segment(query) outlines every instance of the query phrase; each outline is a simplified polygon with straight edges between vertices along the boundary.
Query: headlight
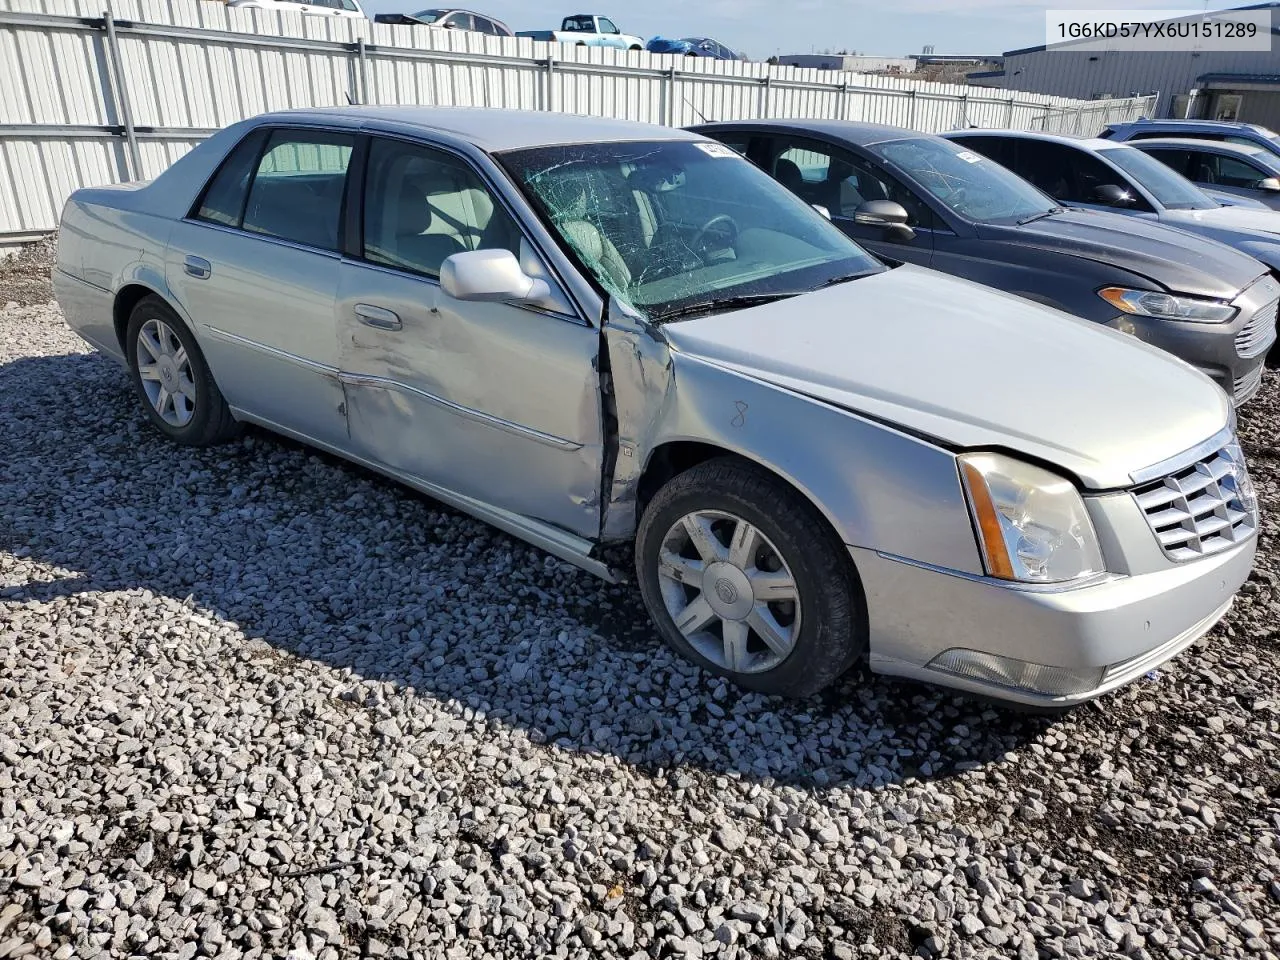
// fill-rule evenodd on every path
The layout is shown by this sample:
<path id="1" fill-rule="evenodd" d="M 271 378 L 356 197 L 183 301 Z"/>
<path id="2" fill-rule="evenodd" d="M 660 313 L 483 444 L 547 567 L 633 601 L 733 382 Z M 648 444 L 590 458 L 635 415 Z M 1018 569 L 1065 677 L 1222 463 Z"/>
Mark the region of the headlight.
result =
<path id="1" fill-rule="evenodd" d="M 1105 570 L 1097 537 L 1081 496 L 1071 482 L 1048 471 L 996 453 L 961 454 L 959 464 L 988 574 L 1001 579 L 1033 583 L 1060 583 L 1100 574 Z"/>
<path id="2" fill-rule="evenodd" d="M 1227 303 L 1212 300 L 1116 287 L 1108 287 L 1098 291 L 1099 296 L 1124 313 L 1163 319 L 1205 323 L 1224 323 L 1229 321 L 1237 314 L 1237 308 Z"/>

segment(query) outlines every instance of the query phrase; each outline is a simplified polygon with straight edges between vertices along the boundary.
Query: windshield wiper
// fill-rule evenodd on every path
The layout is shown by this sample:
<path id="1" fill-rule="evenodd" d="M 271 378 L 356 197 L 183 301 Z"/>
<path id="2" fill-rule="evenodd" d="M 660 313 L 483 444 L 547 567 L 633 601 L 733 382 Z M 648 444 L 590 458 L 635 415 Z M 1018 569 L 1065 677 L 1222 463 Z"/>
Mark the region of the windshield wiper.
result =
<path id="1" fill-rule="evenodd" d="M 789 291 L 783 292 L 716 298 L 686 305 L 654 316 L 652 320 L 659 323 L 700 314 L 753 307 L 796 296 L 808 291 Z"/>
<path id="2" fill-rule="evenodd" d="M 1065 208 L 1056 206 L 1047 210 L 1023 218 L 1016 221 L 1016 224 L 1020 226 L 1061 213 Z"/>
<path id="3" fill-rule="evenodd" d="M 863 271 L 842 275 L 834 276 L 820 283 L 811 289 L 817 290 L 844 283 L 860 279 L 871 275 L 876 271 Z"/>

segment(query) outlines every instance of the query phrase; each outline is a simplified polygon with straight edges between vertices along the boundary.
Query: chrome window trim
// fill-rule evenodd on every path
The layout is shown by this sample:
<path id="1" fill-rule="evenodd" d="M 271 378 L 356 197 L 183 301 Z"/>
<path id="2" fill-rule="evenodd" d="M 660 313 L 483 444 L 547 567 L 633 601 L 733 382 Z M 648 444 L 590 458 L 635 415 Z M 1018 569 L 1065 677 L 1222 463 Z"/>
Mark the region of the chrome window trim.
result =
<path id="1" fill-rule="evenodd" d="M 474 420 L 561 450 L 574 451 L 582 448 L 582 444 L 553 435 L 458 404 L 436 395 L 393 379 L 372 375 L 338 372 L 338 379 L 344 385 L 373 387 L 393 390 L 425 400 L 450 411 Z"/>
<path id="2" fill-rule="evenodd" d="M 230 226 L 186 216 L 182 221 L 198 227 L 213 229 L 237 236 L 264 241 L 305 252 L 321 255 L 334 260 L 341 260 L 343 256 L 341 252 L 321 247 L 317 247 L 273 235 Z"/>

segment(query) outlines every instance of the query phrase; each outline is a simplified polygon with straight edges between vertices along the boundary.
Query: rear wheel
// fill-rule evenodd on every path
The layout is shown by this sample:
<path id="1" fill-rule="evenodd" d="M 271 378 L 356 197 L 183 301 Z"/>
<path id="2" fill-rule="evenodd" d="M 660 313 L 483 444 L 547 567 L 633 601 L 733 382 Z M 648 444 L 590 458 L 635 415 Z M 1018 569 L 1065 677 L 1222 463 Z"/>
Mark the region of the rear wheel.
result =
<path id="1" fill-rule="evenodd" d="M 175 442 L 193 446 L 208 446 L 232 438 L 239 428 L 217 386 L 194 337 L 170 306 L 157 296 L 143 297 L 132 311 L 125 337 L 125 348 L 135 388 L 153 425 Z"/>
<path id="2" fill-rule="evenodd" d="M 644 602 L 665 640 L 679 653 L 708 670 L 753 690 L 791 696 L 810 696 L 838 678 L 866 648 L 866 614 L 861 588 L 844 548 L 819 512 L 797 493 L 764 470 L 733 458 L 705 462 L 676 477 L 658 492 L 642 515 L 636 546 L 637 573 Z"/>

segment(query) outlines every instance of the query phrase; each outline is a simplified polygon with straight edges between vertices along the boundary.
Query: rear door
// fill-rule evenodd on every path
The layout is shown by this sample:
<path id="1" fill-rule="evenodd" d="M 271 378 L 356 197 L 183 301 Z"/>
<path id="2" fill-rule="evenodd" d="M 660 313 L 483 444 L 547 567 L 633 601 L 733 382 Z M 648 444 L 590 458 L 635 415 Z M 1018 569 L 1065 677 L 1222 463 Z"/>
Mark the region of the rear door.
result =
<path id="1" fill-rule="evenodd" d="M 407 476 L 590 539 L 599 534 L 603 432 L 597 371 L 599 331 L 574 314 L 566 297 L 561 310 L 542 310 L 498 302 L 462 302 L 444 295 L 438 280 L 443 261 L 453 254 L 476 249 L 507 249 L 520 258 L 525 270 L 557 286 L 502 197 L 468 159 L 437 145 L 373 136 L 356 191 L 362 200 L 354 209 L 346 256 L 337 271 L 340 375 L 346 391 L 353 448 L 357 454 Z"/>
<path id="2" fill-rule="evenodd" d="M 334 307 L 341 242 L 341 213 L 355 136 L 345 132 L 285 127 L 255 130 L 228 155 L 188 218 L 175 224 L 166 256 L 166 279 L 177 300 L 193 321 L 213 374 L 231 406 L 280 429 L 332 445 L 345 445 L 346 433 L 342 388 L 338 380 Z"/>

